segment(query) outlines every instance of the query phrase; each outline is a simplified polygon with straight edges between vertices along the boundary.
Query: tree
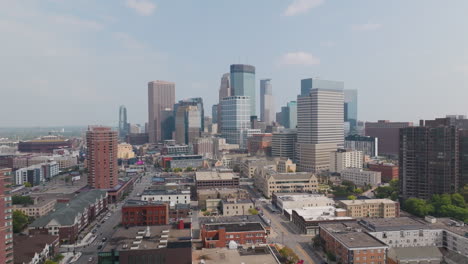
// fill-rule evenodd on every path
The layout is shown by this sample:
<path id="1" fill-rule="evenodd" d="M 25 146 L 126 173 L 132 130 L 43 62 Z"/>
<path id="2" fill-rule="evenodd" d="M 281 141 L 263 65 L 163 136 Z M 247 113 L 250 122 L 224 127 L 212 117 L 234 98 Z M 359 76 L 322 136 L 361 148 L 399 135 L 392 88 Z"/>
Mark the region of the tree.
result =
<path id="1" fill-rule="evenodd" d="M 466 208 L 466 203 L 464 197 L 459 193 L 455 193 L 451 195 L 452 204 L 459 207 Z"/>
<path id="2" fill-rule="evenodd" d="M 363 192 L 364 191 L 360 188 L 357 188 L 353 191 L 357 194 L 362 194 Z"/>
<path id="3" fill-rule="evenodd" d="M 175 168 L 174 167 L 173 172 L 178 173 L 182 171 L 182 169 L 180 168 Z"/>
<path id="4" fill-rule="evenodd" d="M 188 167 L 184 170 L 187 172 L 192 172 L 193 170 L 193 168 L 189 166 L 190 167 Z"/>
<path id="5" fill-rule="evenodd" d="M 248 210 L 251 215 L 258 215 L 258 213 L 259 213 L 257 209 L 253 208 L 251 208 Z"/>
<path id="6" fill-rule="evenodd" d="M 352 195 L 347 196 L 347 199 L 350 200 L 356 200 L 357 199 L 356 196 Z"/>
<path id="7" fill-rule="evenodd" d="M 299 259 L 299 257 L 294 252 L 291 248 L 285 246 L 281 249 L 279 251 L 280 255 L 284 257 L 285 258 L 287 263 L 290 264 L 297 263 Z"/>
<path id="8" fill-rule="evenodd" d="M 15 205 L 30 205 L 34 204 L 34 203 L 33 199 L 29 196 L 25 196 L 16 195 L 12 196 L 12 203 Z"/>
<path id="9" fill-rule="evenodd" d="M 46 264 L 57 264 L 59 263 L 51 260 L 47 260 L 43 263 Z"/>
<path id="10" fill-rule="evenodd" d="M 404 202 L 404 206 L 405 210 L 412 214 L 417 215 L 415 216 L 423 217 L 433 212 L 434 211 L 434 207 L 430 204 L 429 204 L 424 200 L 416 198 L 409 198 Z"/>
<path id="11" fill-rule="evenodd" d="M 29 188 L 32 187 L 31 183 L 27 182 L 26 183 L 25 181 L 24 186 Z"/>
<path id="12" fill-rule="evenodd" d="M 59 263 L 62 259 L 63 261 L 64 257 L 63 255 L 59 253 L 60 254 L 55 255 L 53 259 L 52 259 L 53 261 Z"/>
<path id="13" fill-rule="evenodd" d="M 13 229 L 14 233 L 18 233 L 22 231 L 29 222 L 28 216 L 22 212 L 17 210 L 13 211 Z"/>

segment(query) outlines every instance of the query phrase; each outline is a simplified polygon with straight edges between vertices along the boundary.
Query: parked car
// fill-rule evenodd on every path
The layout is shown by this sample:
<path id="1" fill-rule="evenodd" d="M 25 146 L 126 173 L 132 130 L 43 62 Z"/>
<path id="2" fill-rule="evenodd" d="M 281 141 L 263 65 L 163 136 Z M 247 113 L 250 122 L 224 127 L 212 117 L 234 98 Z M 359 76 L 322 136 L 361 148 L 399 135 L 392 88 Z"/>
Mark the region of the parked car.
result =
<path id="1" fill-rule="evenodd" d="M 99 250 L 102 249 L 103 246 L 102 245 L 98 245 L 97 249 Z"/>
<path id="2" fill-rule="evenodd" d="M 103 237 L 102 240 L 104 242 L 108 239 L 105 237 Z"/>

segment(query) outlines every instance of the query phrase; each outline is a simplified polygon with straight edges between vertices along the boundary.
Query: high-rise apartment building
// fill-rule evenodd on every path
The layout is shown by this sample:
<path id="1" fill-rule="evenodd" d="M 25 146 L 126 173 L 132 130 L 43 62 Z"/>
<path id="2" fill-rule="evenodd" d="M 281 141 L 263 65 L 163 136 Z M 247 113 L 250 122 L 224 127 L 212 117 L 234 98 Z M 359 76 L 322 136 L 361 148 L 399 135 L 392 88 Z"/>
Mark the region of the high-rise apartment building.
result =
<path id="1" fill-rule="evenodd" d="M 97 189 L 111 189 L 118 185 L 118 166 L 117 162 L 118 148 L 117 131 L 112 131 L 110 127 L 94 126 L 90 126 L 86 133 L 87 151 L 88 183 L 89 186 Z"/>
<path id="2" fill-rule="evenodd" d="M 255 67 L 251 65 L 238 64 L 234 64 L 230 66 L 230 78 L 232 93 L 233 96 L 241 96 L 248 97 L 249 101 L 250 112 L 250 116 L 256 116 L 256 100 L 255 77 Z"/>
<path id="3" fill-rule="evenodd" d="M 222 128 L 221 133 L 224 138 L 226 138 L 227 143 L 232 144 L 242 144 L 244 131 L 250 129 L 250 98 L 247 96 L 232 96 L 228 97 L 222 99 L 221 106 L 222 115 L 221 120 L 221 126 Z"/>
<path id="4" fill-rule="evenodd" d="M 12 200 L 10 192 L 11 180 L 11 169 L 7 168 L 5 169 L 0 169 L 0 191 L 1 195 L 0 204 L 0 263 L 13 263 L 13 240 L 12 205 Z"/>
<path id="5" fill-rule="evenodd" d="M 356 134 L 356 128 L 358 117 L 358 105 L 357 90 L 344 90 L 344 121 L 349 123 L 350 131 L 350 135 Z"/>
<path id="6" fill-rule="evenodd" d="M 119 109 L 119 138 L 123 140 L 125 140 L 126 136 L 129 134 L 130 130 L 130 125 L 127 121 L 127 110 L 125 106 L 123 105 L 121 105 Z"/>
<path id="7" fill-rule="evenodd" d="M 148 131 L 150 143 L 156 143 L 163 140 L 162 135 L 162 111 L 168 108 L 173 108 L 175 101 L 175 83 L 171 82 L 156 80 L 158 81 L 152 81 L 148 83 L 148 118 L 149 116 L 148 125 Z"/>
<path id="8" fill-rule="evenodd" d="M 281 116 L 280 120 L 276 120 L 286 128 L 288 128 L 295 129 L 297 125 L 297 102 L 295 101 L 291 101 L 281 108 Z"/>
<path id="9" fill-rule="evenodd" d="M 297 129 L 284 129 L 284 130 L 272 134 L 272 157 L 281 157 L 288 158 L 294 161 L 296 160 L 295 152 L 297 140 Z"/>
<path id="10" fill-rule="evenodd" d="M 329 169 L 330 153 L 343 146 L 344 142 L 343 116 L 343 106 L 344 100 L 343 89 L 344 83 L 342 82 L 309 79 L 301 80 L 301 94 L 298 98 L 298 105 L 297 146 L 296 151 L 299 170 L 316 172 Z"/>
<path id="11" fill-rule="evenodd" d="M 261 121 L 268 125 L 269 125 L 273 122 L 275 117 L 274 100 L 272 88 L 271 79 L 262 79 L 264 80 L 260 80 L 260 117 Z"/>
<path id="12" fill-rule="evenodd" d="M 339 149 L 330 153 L 330 166 L 329 170 L 332 172 L 341 173 L 341 171 L 347 168 L 354 168 L 363 169 L 363 154 L 361 151 L 347 150 L 343 149 Z"/>
<path id="13" fill-rule="evenodd" d="M 350 135 L 345 138 L 345 143 L 344 148 L 353 150 L 362 151 L 364 155 L 366 155 L 370 157 L 374 157 L 378 156 L 378 140 L 376 137 L 364 136 L 354 135 Z"/>
<path id="14" fill-rule="evenodd" d="M 384 155 L 397 156 L 399 151 L 399 134 L 400 128 L 410 127 L 413 126 L 412 122 L 391 122 L 387 120 L 380 120 L 377 122 L 365 122 L 365 135 L 378 138 L 378 147 L 380 155 Z"/>
<path id="15" fill-rule="evenodd" d="M 454 193 L 466 182 L 466 178 L 463 178 L 460 173 L 466 165 L 462 164 L 467 154 L 465 148 L 461 146 L 461 142 L 466 142 L 466 131 L 468 128 L 468 119 L 448 117 L 432 120 L 420 121 L 420 127 L 409 127 L 400 129 L 400 142 L 399 171 L 401 195 L 405 198 L 415 197 L 417 198 L 428 199 L 434 194 Z"/>

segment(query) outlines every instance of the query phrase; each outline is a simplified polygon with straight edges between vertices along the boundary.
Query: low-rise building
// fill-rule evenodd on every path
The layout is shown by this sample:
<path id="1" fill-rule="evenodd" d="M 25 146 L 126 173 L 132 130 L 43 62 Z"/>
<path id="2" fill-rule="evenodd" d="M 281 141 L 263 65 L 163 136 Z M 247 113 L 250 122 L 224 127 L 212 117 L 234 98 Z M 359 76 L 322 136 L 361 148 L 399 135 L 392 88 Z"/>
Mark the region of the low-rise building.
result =
<path id="1" fill-rule="evenodd" d="M 54 235 L 44 234 L 38 234 L 34 235 L 15 235 L 13 240 L 14 260 L 14 264 L 39 264 L 44 263 L 47 259 L 51 259 L 55 254 L 59 253 L 59 237 Z"/>
<path id="2" fill-rule="evenodd" d="M 207 188 L 239 188 L 239 177 L 232 172 L 224 172 L 216 170 L 210 171 L 197 171 L 195 177 L 197 190 Z"/>
<path id="3" fill-rule="evenodd" d="M 276 167 L 277 161 L 263 158 L 251 157 L 243 159 L 242 160 L 239 165 L 240 169 L 240 172 L 241 176 L 247 177 L 249 178 L 253 178 L 259 169 L 265 166 L 271 166 L 275 168 L 276 170 Z"/>
<path id="4" fill-rule="evenodd" d="M 143 192 L 141 196 L 141 201 L 158 202 L 167 202 L 171 204 L 171 205 L 180 204 L 189 204 L 190 202 L 190 190 L 183 190 L 179 189 L 171 190 L 157 190 L 150 189 L 143 191 Z"/>
<path id="5" fill-rule="evenodd" d="M 272 193 L 272 202 L 277 208 L 283 212 L 285 210 L 289 210 L 307 207 L 315 207 L 334 206 L 335 203 L 333 199 L 329 198 L 324 195 L 317 194 L 293 193 Z"/>
<path id="6" fill-rule="evenodd" d="M 61 242 L 62 241 L 67 241 L 73 244 L 77 239 L 79 233 L 100 214 L 106 210 L 107 206 L 107 192 L 104 190 L 91 190 L 79 194 L 67 203 L 61 203 L 56 205 L 56 209 L 48 214 L 35 220 L 35 221 L 28 226 L 28 230 L 29 234 L 43 234 L 58 235 Z"/>
<path id="7" fill-rule="evenodd" d="M 118 148 L 117 157 L 119 159 L 131 159 L 135 157 L 135 153 L 134 153 L 132 145 L 127 143 L 120 143 L 122 144 L 118 144 Z"/>
<path id="8" fill-rule="evenodd" d="M 280 158 L 278 162 L 277 163 L 277 172 L 282 173 L 292 173 L 296 172 L 296 165 L 291 159 L 287 158 Z"/>
<path id="9" fill-rule="evenodd" d="M 330 153 L 330 172 L 331 172 L 341 173 L 342 170 L 346 168 L 362 168 L 363 166 L 363 154 L 361 151 L 357 151 L 342 149 L 338 149 L 338 150 Z"/>
<path id="10" fill-rule="evenodd" d="M 267 169 L 256 175 L 254 183 L 257 188 L 261 191 L 263 195 L 267 197 L 271 197 L 273 193 L 294 193 L 298 192 L 311 193 L 316 193 L 318 190 L 318 181 L 316 177 L 313 173 L 299 172 L 301 173 L 278 173 L 271 169 Z"/>
<path id="11" fill-rule="evenodd" d="M 246 199 L 250 197 L 249 193 L 246 190 L 237 188 L 214 188 L 210 189 L 198 189 L 197 194 L 198 206 L 203 209 L 207 209 L 207 201 L 210 200 L 216 199 L 218 203 L 223 199 L 237 199 L 242 200 Z"/>
<path id="12" fill-rule="evenodd" d="M 213 158 L 214 154 L 214 150 L 213 139 L 212 137 L 202 137 L 200 138 L 195 138 L 192 145 L 193 145 L 193 150 L 194 154 L 201 155 L 206 158 Z"/>
<path id="13" fill-rule="evenodd" d="M 194 168 L 199 168 L 203 166 L 203 156 L 201 155 L 169 155 L 165 156 L 161 156 L 161 167 L 166 168 L 174 169 L 175 168 L 179 168 L 184 169 L 189 167 Z"/>
<path id="14" fill-rule="evenodd" d="M 368 185 L 375 186 L 379 185 L 381 182 L 381 173 L 376 171 L 369 171 L 356 168 L 346 168 L 341 171 L 341 179 L 344 180 L 352 182 L 356 185 L 359 186 L 364 186 Z"/>
<path id="15" fill-rule="evenodd" d="M 345 223 L 320 224 L 320 237 L 324 243 L 325 250 L 336 257 L 336 261 L 343 264 L 360 263 L 386 264 L 387 260 L 387 256 L 388 246 L 372 236 L 362 231 L 362 227 L 354 222 L 347 222 Z"/>
<path id="16" fill-rule="evenodd" d="M 227 199 L 221 201 L 222 213 L 225 216 L 232 216 L 247 215 L 251 214 L 251 210 L 254 209 L 254 203 L 249 199 L 242 200 L 234 199 Z"/>
<path id="17" fill-rule="evenodd" d="M 191 145 L 166 145 L 162 148 L 161 153 L 163 155 L 190 155 L 194 153 Z"/>
<path id="18" fill-rule="evenodd" d="M 361 200 L 337 200 L 337 206 L 346 210 L 346 215 L 350 217 L 359 218 L 370 217 L 391 218 L 400 217 L 400 206 L 398 202 L 387 199 L 363 199 Z"/>
<path id="19" fill-rule="evenodd" d="M 400 248 L 390 248 L 388 252 L 388 264 L 438 264 L 442 263 L 443 258 L 442 254 L 438 248 L 433 246 L 428 247 L 422 247 Z"/>
<path id="20" fill-rule="evenodd" d="M 165 225 L 169 224 L 169 207 L 168 203 L 162 202 L 153 202 L 134 200 L 128 200 L 122 207 L 122 219 L 121 223 L 125 226 L 136 226 L 159 225 Z"/>
<path id="21" fill-rule="evenodd" d="M 311 234 L 315 235 L 319 234 L 319 224 L 324 223 L 342 222 L 357 221 L 350 217 L 346 217 L 343 209 L 338 209 L 333 206 L 320 206 L 318 207 L 307 207 L 299 209 L 289 209 L 285 211 L 285 215 L 297 226 L 301 233 L 310 235 Z"/>
<path id="22" fill-rule="evenodd" d="M 200 250 L 193 251 L 194 259 L 203 259 L 203 263 L 208 264 L 217 264 L 221 263 L 226 264 L 252 263 L 277 264 L 281 263 L 278 259 L 274 254 L 270 246 L 258 246 L 253 248 L 241 248 L 237 249 L 221 248 L 203 248 Z"/>
<path id="23" fill-rule="evenodd" d="M 131 133 L 126 136 L 126 142 L 132 145 L 143 145 L 149 142 L 149 137 L 148 133 Z"/>
<path id="24" fill-rule="evenodd" d="M 378 164 L 368 164 L 368 166 L 369 170 L 374 171 L 381 172 L 381 178 L 383 182 L 389 182 L 392 180 L 398 180 L 399 176 L 399 167 L 396 165 L 389 163 L 380 163 Z"/>
<path id="25" fill-rule="evenodd" d="M 210 248 L 227 247 L 233 240 L 236 245 L 252 245 L 265 244 L 266 242 L 267 232 L 261 223 L 257 222 L 241 222 L 237 223 L 225 223 L 203 224 L 201 227 L 201 234 L 203 246 L 205 248 Z"/>
<path id="26" fill-rule="evenodd" d="M 16 170 L 15 175 L 15 184 L 20 185 L 27 183 L 31 184 L 31 186 L 36 186 L 47 180 L 49 180 L 58 175 L 60 171 L 59 168 L 59 164 L 55 161 L 48 162 L 33 165 Z"/>
<path id="27" fill-rule="evenodd" d="M 46 199 L 36 198 L 38 199 L 34 199 L 34 204 L 32 205 L 13 205 L 13 210 L 21 211 L 22 212 L 28 216 L 31 217 L 37 218 L 46 215 L 53 210 L 56 204 L 57 203 L 55 199 Z"/>
<path id="28" fill-rule="evenodd" d="M 98 263 L 125 264 L 140 263 L 144 264 L 148 263 L 167 263 L 188 264 L 192 264 L 192 249 L 190 224 L 186 224 L 182 222 L 177 225 L 177 230 L 168 225 L 140 227 L 118 228 L 108 240 L 104 247 L 98 254 Z"/>
<path id="29" fill-rule="evenodd" d="M 256 155 L 261 152 L 262 153 L 267 156 L 271 156 L 272 133 L 260 133 L 258 134 L 253 134 L 252 136 L 248 138 L 247 143 L 247 147 L 249 154 L 254 155 Z"/>

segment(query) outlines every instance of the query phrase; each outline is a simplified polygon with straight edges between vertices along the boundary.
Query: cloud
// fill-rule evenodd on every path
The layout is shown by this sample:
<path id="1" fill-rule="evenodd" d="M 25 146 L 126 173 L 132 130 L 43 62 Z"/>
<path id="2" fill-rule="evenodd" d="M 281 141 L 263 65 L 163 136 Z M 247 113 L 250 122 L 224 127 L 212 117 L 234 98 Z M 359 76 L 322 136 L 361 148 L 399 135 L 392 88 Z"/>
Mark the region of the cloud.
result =
<path id="1" fill-rule="evenodd" d="M 80 28 L 84 28 L 98 31 L 104 29 L 104 25 L 98 22 L 92 20 L 88 20 L 73 16 L 69 15 L 58 15 L 51 18 L 55 21 L 54 22 L 66 25 L 75 26 Z"/>
<path id="2" fill-rule="evenodd" d="M 286 9 L 283 13 L 284 16 L 293 16 L 304 13 L 313 8 L 317 7 L 322 4 L 323 4 L 324 0 L 294 0 Z"/>
<path id="3" fill-rule="evenodd" d="M 354 31 L 374 31 L 379 29 L 383 26 L 381 24 L 375 23 L 367 23 L 363 24 L 355 24 L 351 26 L 351 29 Z"/>
<path id="4" fill-rule="evenodd" d="M 126 5 L 130 8 L 134 9 L 139 15 L 147 16 L 152 15 L 156 8 L 156 4 L 153 3 L 149 0 L 126 0 Z"/>
<path id="5" fill-rule="evenodd" d="M 316 65 L 320 64 L 320 60 L 311 54 L 310 53 L 302 52 L 292 52 L 284 54 L 279 61 L 279 65 Z"/>

